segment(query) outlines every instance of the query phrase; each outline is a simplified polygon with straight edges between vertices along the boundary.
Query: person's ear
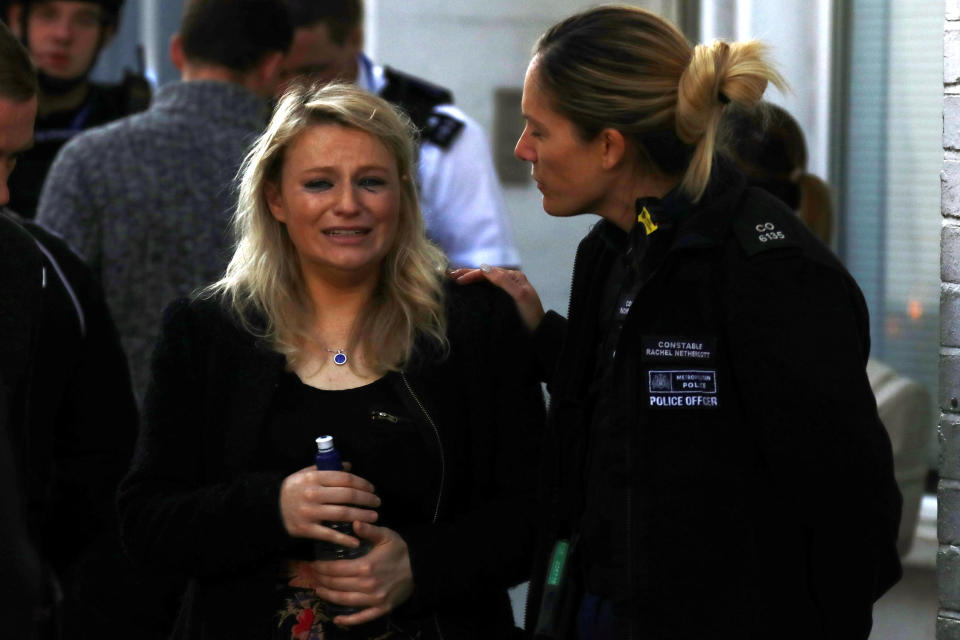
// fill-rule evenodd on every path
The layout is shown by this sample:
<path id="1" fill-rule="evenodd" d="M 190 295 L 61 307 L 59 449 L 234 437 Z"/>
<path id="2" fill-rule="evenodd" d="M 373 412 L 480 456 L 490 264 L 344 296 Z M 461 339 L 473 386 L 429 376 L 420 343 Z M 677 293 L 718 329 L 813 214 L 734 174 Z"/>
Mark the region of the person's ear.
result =
<path id="1" fill-rule="evenodd" d="M 273 96 L 277 89 L 280 79 L 280 73 L 282 64 L 284 60 L 284 54 L 281 52 L 273 52 L 265 56 L 256 69 L 256 82 L 262 89 L 261 93 L 266 96 Z"/>
<path id="2" fill-rule="evenodd" d="M 21 3 L 11 3 L 7 9 L 5 18 L 7 26 L 15 37 L 22 40 L 25 34 L 22 33 L 23 22 L 22 21 L 24 8 Z"/>
<path id="3" fill-rule="evenodd" d="M 172 63 L 177 70 L 182 73 L 186 62 L 186 56 L 183 47 L 182 37 L 176 33 L 171 36 L 169 48 L 169 54 Z"/>
<path id="4" fill-rule="evenodd" d="M 359 54 L 363 50 L 364 40 L 364 33 L 361 26 L 355 26 L 349 33 L 345 42 L 355 53 Z"/>
<path id="5" fill-rule="evenodd" d="M 611 169 L 617 166 L 626 157 L 628 144 L 626 139 L 620 131 L 612 128 L 608 128 L 601 131 L 598 137 L 599 151 L 601 154 L 601 164 L 604 169 Z"/>
<path id="6" fill-rule="evenodd" d="M 281 223 L 286 223 L 286 211 L 282 197 L 279 183 L 275 181 L 266 181 L 264 184 L 264 197 L 270 211 L 274 218 Z"/>

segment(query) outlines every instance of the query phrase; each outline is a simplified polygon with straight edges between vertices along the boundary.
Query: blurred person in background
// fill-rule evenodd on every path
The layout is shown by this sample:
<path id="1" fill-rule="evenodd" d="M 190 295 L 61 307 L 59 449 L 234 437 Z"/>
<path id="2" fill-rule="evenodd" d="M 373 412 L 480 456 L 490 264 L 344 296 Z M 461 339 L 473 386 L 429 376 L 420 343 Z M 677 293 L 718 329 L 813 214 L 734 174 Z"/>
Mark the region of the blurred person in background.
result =
<path id="1" fill-rule="evenodd" d="M 418 180 L 427 234 L 446 253 L 453 266 L 476 267 L 482 264 L 519 267 L 520 257 L 514 242 L 511 224 L 485 133 L 477 123 L 455 106 L 450 91 L 387 66 L 378 65 L 363 53 L 363 0 L 289 0 L 295 39 L 281 71 L 286 81 L 299 77 L 322 82 L 338 80 L 354 83 L 403 109 L 419 130 Z"/>
<path id="2" fill-rule="evenodd" d="M 807 172 L 807 149 L 804 135 L 798 123 L 786 110 L 772 103 L 765 102 L 757 108 L 747 109 L 734 105 L 725 111 L 720 128 L 721 139 L 720 144 L 745 175 L 750 184 L 764 189 L 777 197 L 798 214 L 811 231 L 828 247 L 832 247 L 834 218 L 829 187 L 821 178 Z"/>
<path id="3" fill-rule="evenodd" d="M 295 86 L 282 97 L 267 130 L 250 151 L 243 167 L 235 223 L 237 248 L 224 277 L 197 297 L 179 300 L 167 310 L 144 409 L 145 428 L 131 472 L 121 487 L 119 503 L 126 547 L 140 562 L 176 569 L 192 578 L 174 636 L 186 639 L 421 639 L 510 638 L 516 635 L 507 589 L 527 577 L 536 524 L 533 499 L 544 406 L 530 339 L 509 297 L 490 285 L 460 288 L 444 281 L 445 256 L 425 238 L 413 177 L 414 149 L 412 123 L 383 100 L 351 85 L 332 84 L 319 88 Z M 355 549 L 360 541 L 331 528 L 330 521 L 348 521 L 370 550 L 354 559 L 314 560 L 318 540 Z M 331 435 L 350 471 L 318 470 L 313 463 L 318 435 Z"/>
<path id="4" fill-rule="evenodd" d="M 123 0 L 15 0 L 9 2 L 3 17 L 27 47 L 37 68 L 40 87 L 34 147 L 21 155 L 16 169 L 9 179 L 12 193 L 10 207 L 24 218 L 34 218 L 44 180 L 56 155 L 65 143 L 82 131 L 146 109 L 150 100 L 150 87 L 143 75 L 127 72 L 120 84 L 112 85 L 92 82 L 90 76 L 100 53 L 113 37 L 119 25 Z"/>
<path id="5" fill-rule="evenodd" d="M 552 26 L 538 41 L 525 78 L 522 105 L 526 124 L 515 155 L 531 164 L 547 214 L 564 217 L 596 212 L 602 219 L 579 245 L 574 265 L 569 321 L 544 309 L 522 273 L 496 268 L 454 272 L 463 283 L 485 277 L 510 291 L 540 346 L 552 398 L 545 453 L 544 522 L 528 599 L 527 625 L 537 638 L 607 638 L 867 640 L 872 624 L 872 604 L 902 575 L 896 545 L 902 500 L 894 479 L 890 441 L 881 424 L 865 370 L 870 344 L 866 303 L 853 278 L 786 205 L 763 190 L 750 187 L 732 162 L 716 153 L 717 127 L 728 104 L 755 107 L 769 83 L 784 84 L 758 41 L 691 46 L 676 26 L 648 11 L 627 7 L 596 7 Z"/>
<path id="6" fill-rule="evenodd" d="M 148 111 L 81 134 L 64 147 L 53 166 L 41 199 L 37 221 L 65 238 L 94 271 L 104 289 L 130 363 L 135 393 L 141 400 L 148 377 L 150 355 L 159 332 L 161 313 L 166 304 L 221 276 L 230 254 L 229 220 L 236 203 L 232 182 L 248 146 L 262 131 L 268 116 L 268 98 L 275 93 L 280 64 L 293 36 L 284 0 L 187 0 L 178 33 L 171 40 L 170 55 L 183 80 L 162 87 Z"/>
<path id="7" fill-rule="evenodd" d="M 130 461 L 137 425 L 137 414 L 125 359 L 100 289 L 86 266 L 59 239 L 5 209 L 0 214 L 3 247 L 0 348 L 5 415 L 3 440 L 10 443 L 8 467 L 13 477 L 5 491 L 16 487 L 20 513 L 9 514 L 5 533 L 15 532 L 18 520 L 28 539 L 4 548 L 5 553 L 24 553 L 20 560 L 39 569 L 40 597 L 31 611 L 34 633 L 16 637 L 65 638 L 123 638 L 134 619 L 143 629 L 142 637 L 150 638 L 132 590 L 137 581 L 120 548 L 114 504 L 116 488 Z M 27 52 L 5 27 L 0 27 L 0 154 L 4 160 L 0 186 L 0 205 L 6 205 L 10 195 L 7 179 L 19 156 L 32 142 L 37 102 L 37 81 Z M 36 571 L 18 588 L 3 592 L 23 597 L 36 596 Z"/>

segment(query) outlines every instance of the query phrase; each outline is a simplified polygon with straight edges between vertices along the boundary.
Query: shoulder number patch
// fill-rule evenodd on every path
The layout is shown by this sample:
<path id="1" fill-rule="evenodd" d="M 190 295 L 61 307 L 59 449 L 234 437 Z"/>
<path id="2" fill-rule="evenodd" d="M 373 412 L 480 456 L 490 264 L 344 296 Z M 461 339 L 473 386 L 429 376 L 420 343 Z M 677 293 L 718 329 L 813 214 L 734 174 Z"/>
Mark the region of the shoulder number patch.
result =
<path id="1" fill-rule="evenodd" d="M 780 240 L 786 240 L 786 237 L 783 231 L 777 230 L 776 226 L 771 222 L 764 222 L 766 223 L 757 224 L 754 229 L 757 235 L 757 240 L 762 243 L 770 242 Z"/>
<path id="2" fill-rule="evenodd" d="M 464 122 L 445 114 L 439 113 L 432 113 L 427 121 L 422 133 L 423 138 L 443 149 L 447 149 L 454 141 L 465 126 Z"/>
<path id="3" fill-rule="evenodd" d="M 769 250 L 799 246 L 796 241 L 782 223 L 773 221 L 765 216 L 744 216 L 735 221 L 734 228 L 737 238 L 749 257 Z"/>

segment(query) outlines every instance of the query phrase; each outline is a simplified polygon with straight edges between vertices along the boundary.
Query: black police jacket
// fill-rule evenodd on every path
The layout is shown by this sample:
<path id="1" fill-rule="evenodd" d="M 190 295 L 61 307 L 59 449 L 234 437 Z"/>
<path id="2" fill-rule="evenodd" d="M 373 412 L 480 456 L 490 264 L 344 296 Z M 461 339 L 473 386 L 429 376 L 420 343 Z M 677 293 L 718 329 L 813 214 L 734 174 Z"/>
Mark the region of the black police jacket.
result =
<path id="1" fill-rule="evenodd" d="M 893 476 L 891 445 L 878 416 L 865 371 L 869 350 L 868 317 L 863 296 L 847 271 L 780 202 L 762 190 L 747 187 L 738 172 L 719 166 L 704 198 L 679 220 L 670 246 L 631 305 L 611 363 L 613 401 L 598 430 L 589 394 L 601 330 L 598 309 L 610 268 L 622 256 L 607 239 L 615 227 L 603 220 L 581 243 L 576 256 L 568 324 L 551 312 L 538 332 L 542 345 L 562 343 L 550 386 L 552 396 L 544 475 L 545 532 L 539 544 L 528 604 L 527 629 L 537 628 L 551 549 L 559 538 L 574 542 L 563 591 L 557 596 L 555 637 L 569 637 L 586 580 L 613 604 L 614 638 L 866 639 L 870 632 L 872 603 L 902 575 L 895 543 L 902 501 Z M 585 513 L 603 513 L 606 549 L 577 549 Z M 589 558 L 596 553 L 613 560 L 604 567 L 590 567 Z"/>

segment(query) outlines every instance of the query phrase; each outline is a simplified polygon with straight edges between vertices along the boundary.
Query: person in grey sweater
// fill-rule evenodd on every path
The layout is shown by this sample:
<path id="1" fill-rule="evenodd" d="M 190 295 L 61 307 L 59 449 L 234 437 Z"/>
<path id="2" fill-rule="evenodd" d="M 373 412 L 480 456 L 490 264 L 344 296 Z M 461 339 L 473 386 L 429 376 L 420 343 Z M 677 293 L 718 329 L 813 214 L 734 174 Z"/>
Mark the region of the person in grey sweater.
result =
<path id="1" fill-rule="evenodd" d="M 188 0 L 178 32 L 171 41 L 171 58 L 181 73 L 182 81 L 162 87 L 147 111 L 83 133 L 70 142 L 57 157 L 41 195 L 37 221 L 64 238 L 94 270 L 103 287 L 129 361 L 135 391 L 140 402 L 147 384 L 150 355 L 159 331 L 162 310 L 168 302 L 220 277 L 230 253 L 229 219 L 235 207 L 234 177 L 251 141 L 262 131 L 268 114 L 267 99 L 275 90 L 279 66 L 292 38 L 286 7 L 282 0 Z"/>

